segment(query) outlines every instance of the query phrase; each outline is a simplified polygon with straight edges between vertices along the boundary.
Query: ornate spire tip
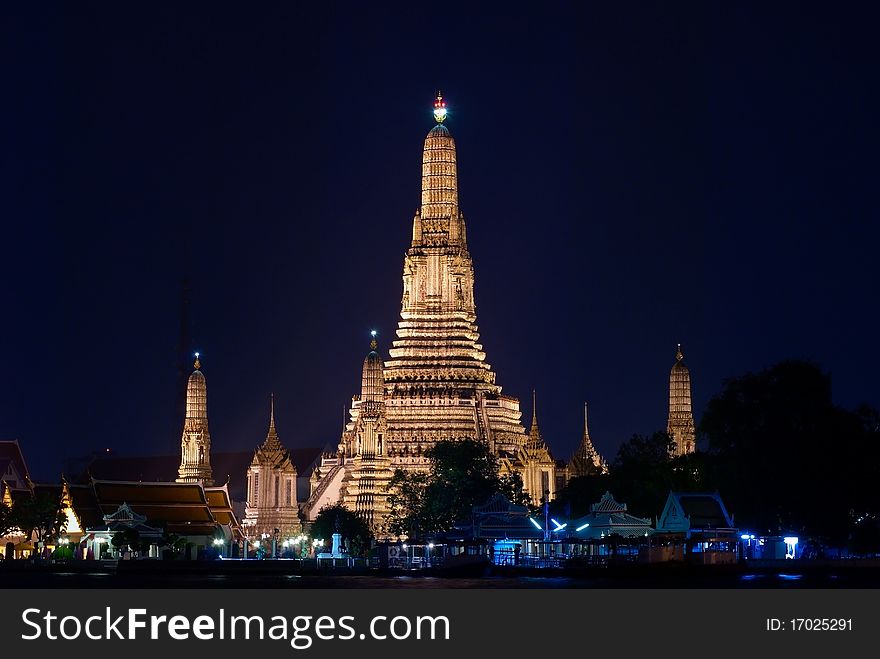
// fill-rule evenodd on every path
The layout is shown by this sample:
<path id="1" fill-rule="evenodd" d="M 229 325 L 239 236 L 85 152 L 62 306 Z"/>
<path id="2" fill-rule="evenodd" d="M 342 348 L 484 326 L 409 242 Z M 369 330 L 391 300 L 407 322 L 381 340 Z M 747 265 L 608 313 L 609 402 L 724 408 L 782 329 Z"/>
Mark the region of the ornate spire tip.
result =
<path id="1" fill-rule="evenodd" d="M 434 109 L 433 111 L 434 117 L 438 124 L 442 124 L 445 119 L 446 119 L 447 115 L 446 103 L 443 99 L 442 93 L 439 89 L 434 104 Z"/>
<path id="2" fill-rule="evenodd" d="M 679 343 L 678 342 L 677 347 L 676 360 L 679 362 L 683 360 L 683 354 L 681 348 L 681 344 Z"/>
<path id="3" fill-rule="evenodd" d="M 199 357 L 200 355 L 199 351 L 194 353 L 195 358 L 194 365 L 195 370 L 199 370 L 201 365 Z"/>
<path id="4" fill-rule="evenodd" d="M 377 343 L 376 339 L 377 331 L 375 330 L 370 331 L 371 337 L 371 341 L 370 346 L 371 350 L 376 350 L 377 348 Z"/>

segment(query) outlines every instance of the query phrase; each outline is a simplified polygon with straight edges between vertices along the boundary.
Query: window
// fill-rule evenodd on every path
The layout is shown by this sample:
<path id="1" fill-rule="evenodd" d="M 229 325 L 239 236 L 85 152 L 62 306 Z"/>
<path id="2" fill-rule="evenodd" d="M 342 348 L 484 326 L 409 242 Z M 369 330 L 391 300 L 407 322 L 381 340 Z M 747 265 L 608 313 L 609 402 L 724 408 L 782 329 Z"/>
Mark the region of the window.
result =
<path id="1" fill-rule="evenodd" d="M 253 481 L 254 490 L 253 493 L 253 501 L 255 505 L 258 503 L 259 497 L 259 474 L 258 472 L 254 474 Z"/>
<path id="2" fill-rule="evenodd" d="M 279 476 L 276 475 L 274 479 L 274 505 L 278 507 L 280 499 L 279 496 L 279 487 L 280 483 Z"/>
<path id="3" fill-rule="evenodd" d="M 285 503 L 286 506 L 292 506 L 292 483 L 290 479 L 286 479 Z"/>

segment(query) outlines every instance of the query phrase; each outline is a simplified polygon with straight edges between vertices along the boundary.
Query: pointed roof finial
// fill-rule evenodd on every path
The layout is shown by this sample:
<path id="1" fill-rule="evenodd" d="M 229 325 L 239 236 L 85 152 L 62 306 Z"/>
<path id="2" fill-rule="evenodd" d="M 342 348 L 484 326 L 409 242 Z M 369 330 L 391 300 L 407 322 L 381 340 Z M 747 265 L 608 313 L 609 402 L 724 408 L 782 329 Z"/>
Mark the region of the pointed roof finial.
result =
<path id="1" fill-rule="evenodd" d="M 270 429 L 275 429 L 274 408 L 274 391 L 270 395 Z"/>
<path id="2" fill-rule="evenodd" d="M 533 426 L 537 426 L 537 422 L 536 399 L 536 391 L 533 387 L 533 413 L 532 424 Z"/>
<path id="3" fill-rule="evenodd" d="M 676 361 L 680 363 L 683 359 L 683 354 L 681 349 L 681 345 L 679 342 L 677 345 Z"/>
<path id="4" fill-rule="evenodd" d="M 438 124 L 442 124 L 447 115 L 446 103 L 443 99 L 442 92 L 438 90 L 434 105 L 434 109 L 433 111 L 434 117 Z"/>
<path id="5" fill-rule="evenodd" d="M 194 365 L 195 370 L 199 370 L 201 365 L 199 357 L 200 355 L 199 351 L 194 353 L 195 358 Z"/>
<path id="6" fill-rule="evenodd" d="M 371 341 L 370 346 L 371 350 L 376 350 L 378 345 L 376 339 L 377 331 L 375 330 L 371 330 L 370 335 L 371 333 Z"/>
<path id="7" fill-rule="evenodd" d="M 588 427 L 588 405 L 586 401 L 584 403 L 584 435 L 588 437 L 589 436 Z"/>

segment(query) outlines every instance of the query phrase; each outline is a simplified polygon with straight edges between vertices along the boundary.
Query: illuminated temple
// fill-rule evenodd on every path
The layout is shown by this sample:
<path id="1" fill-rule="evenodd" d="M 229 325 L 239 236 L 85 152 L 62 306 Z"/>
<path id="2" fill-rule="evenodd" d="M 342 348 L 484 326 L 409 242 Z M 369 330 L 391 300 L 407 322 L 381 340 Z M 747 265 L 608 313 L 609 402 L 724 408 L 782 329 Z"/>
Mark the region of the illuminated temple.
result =
<path id="1" fill-rule="evenodd" d="M 672 439 L 674 444 L 671 454 L 675 457 L 694 452 L 696 448 L 695 433 L 695 426 L 692 408 L 690 371 L 684 363 L 681 344 L 678 344 L 675 363 L 671 369 L 669 381 L 669 408 L 667 428 L 667 432 Z"/>
<path id="2" fill-rule="evenodd" d="M 444 123 L 447 108 L 439 93 L 434 108 L 436 124 L 425 137 L 422 159 L 421 203 L 413 218 L 410 244 L 404 259 L 401 310 L 396 335 L 382 368 L 375 343 L 365 362 L 362 395 L 353 397 L 349 418 L 340 442 L 337 464 L 325 463 L 323 479 L 331 479 L 309 503 L 307 517 L 313 519 L 320 507 L 336 499 L 378 524 L 387 508 L 387 494 L 382 490 L 394 469 L 425 470 L 429 464 L 424 452 L 440 440 L 472 439 L 485 442 L 498 457 L 503 471 L 522 473 L 527 490 L 536 502 L 549 493 L 551 498 L 556 494 L 556 464 L 534 421 L 532 435 L 525 432 L 518 398 L 503 393 L 479 340 L 474 293 L 474 266 L 468 247 L 465 218 L 459 206 L 456 143 Z M 368 383 L 369 363 L 377 374 Z"/>

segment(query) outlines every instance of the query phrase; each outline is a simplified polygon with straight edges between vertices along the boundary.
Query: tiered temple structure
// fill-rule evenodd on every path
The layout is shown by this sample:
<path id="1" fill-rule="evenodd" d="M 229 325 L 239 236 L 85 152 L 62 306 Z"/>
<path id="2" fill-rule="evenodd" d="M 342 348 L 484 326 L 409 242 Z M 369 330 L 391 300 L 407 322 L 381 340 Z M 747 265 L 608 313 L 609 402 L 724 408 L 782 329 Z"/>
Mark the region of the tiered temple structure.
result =
<path id="1" fill-rule="evenodd" d="M 439 440 L 469 438 L 487 442 L 495 452 L 515 454 L 526 442 L 518 399 L 503 394 L 479 341 L 475 312 L 473 263 L 468 251 L 465 219 L 459 207 L 455 142 L 444 124 L 446 107 L 439 93 L 434 109 L 437 123 L 428 133 L 423 148 L 421 205 L 413 219 L 411 243 L 404 260 L 401 312 L 397 332 L 385 369 L 386 412 L 388 421 L 388 452 L 396 466 L 419 469 L 424 465 L 423 451 Z"/>
<path id="2" fill-rule="evenodd" d="M 385 470 L 385 459 L 392 469 L 425 470 L 429 464 L 423 453 L 440 440 L 472 439 L 485 442 L 510 470 L 525 473 L 524 457 L 532 454 L 533 471 L 542 473 L 530 479 L 530 493 L 537 501 L 545 489 L 555 490 L 555 462 L 544 460 L 539 433 L 533 452 L 522 423 L 518 398 L 504 395 L 479 341 L 474 298 L 474 267 L 468 248 L 465 220 L 459 206 L 456 143 L 445 125 L 446 103 L 439 93 L 433 108 L 436 124 L 426 135 L 422 157 L 421 204 L 413 217 L 411 241 L 404 259 L 400 321 L 388 360 L 384 364 L 381 400 L 365 400 L 369 354 L 364 367 L 365 388 L 359 401 L 355 400 L 341 441 L 339 462 L 322 465 L 325 480 L 316 487 L 305 512 L 312 520 L 323 503 L 332 500 L 336 493 L 347 506 L 374 520 L 381 516 L 385 499 L 376 497 L 379 480 L 367 467 Z M 546 478 L 551 488 L 540 485 Z M 368 394 L 379 397 L 377 388 Z"/>
<path id="3" fill-rule="evenodd" d="M 243 525 L 246 529 L 248 537 L 256 538 L 265 537 L 288 537 L 299 534 L 301 530 L 297 497 L 297 471 L 289 452 L 282 444 L 276 430 L 274 414 L 274 394 L 271 398 L 269 427 L 265 441 L 256 449 L 247 473 L 247 500 Z"/>
<path id="4" fill-rule="evenodd" d="M 208 426 L 206 380 L 200 369 L 199 353 L 195 353 L 194 371 L 190 375 L 187 383 L 186 414 L 181 441 L 181 458 L 177 481 L 183 483 L 201 482 L 205 485 L 213 484 L 210 457 L 211 440 Z"/>
<path id="5" fill-rule="evenodd" d="M 671 368 L 669 383 L 669 410 L 667 432 L 675 443 L 670 456 L 675 457 L 694 452 L 696 447 L 694 418 L 692 413 L 691 384 L 690 372 L 684 363 L 681 344 L 678 344 L 675 363 Z"/>
<path id="6" fill-rule="evenodd" d="M 589 435 L 588 418 L 588 409 L 586 401 L 584 404 L 584 432 L 580 443 L 577 449 L 573 455 L 568 465 L 569 477 L 572 478 L 597 474 L 607 473 L 608 469 L 607 465 L 604 459 L 595 448 Z"/>
<path id="7" fill-rule="evenodd" d="M 345 460 L 347 466 L 342 482 L 342 502 L 348 508 L 356 512 L 374 528 L 380 530 L 385 517 L 389 511 L 387 487 L 393 475 L 391 463 L 386 451 L 386 438 L 388 430 L 384 388 L 383 363 L 377 351 L 377 344 L 374 331 L 370 349 L 363 363 L 361 395 L 354 398 L 350 414 L 351 420 L 346 426 L 339 449 Z"/>

